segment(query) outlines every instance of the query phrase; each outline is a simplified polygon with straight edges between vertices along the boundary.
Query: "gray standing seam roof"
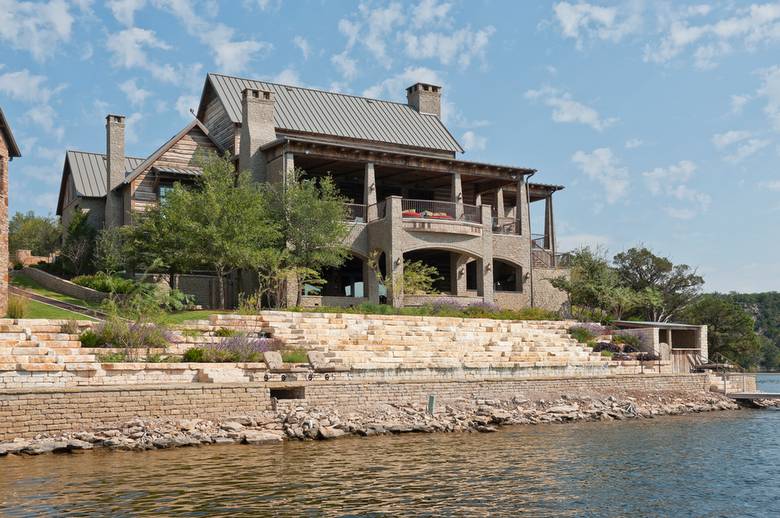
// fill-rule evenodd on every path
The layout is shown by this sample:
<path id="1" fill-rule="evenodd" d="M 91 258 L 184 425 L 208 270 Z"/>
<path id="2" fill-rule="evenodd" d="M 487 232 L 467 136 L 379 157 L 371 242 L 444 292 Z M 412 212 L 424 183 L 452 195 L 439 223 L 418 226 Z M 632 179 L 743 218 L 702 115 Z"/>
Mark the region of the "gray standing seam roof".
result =
<path id="1" fill-rule="evenodd" d="M 70 165 L 71 173 L 73 177 L 75 189 L 78 196 L 85 197 L 102 197 L 106 195 L 107 159 L 104 154 L 68 150 L 67 153 L 67 160 Z M 133 157 L 125 157 L 125 176 L 133 171 L 145 159 Z"/>
<path id="2" fill-rule="evenodd" d="M 274 92 L 275 98 L 275 107 L 274 111 L 275 125 L 278 129 L 388 143 L 427 149 L 443 150 L 453 152 L 463 152 L 462 148 L 437 116 L 430 114 L 421 114 L 405 104 L 324 91 L 232 77 L 212 73 L 207 76 L 233 123 L 241 123 L 241 96 L 243 90 L 248 88 Z"/>

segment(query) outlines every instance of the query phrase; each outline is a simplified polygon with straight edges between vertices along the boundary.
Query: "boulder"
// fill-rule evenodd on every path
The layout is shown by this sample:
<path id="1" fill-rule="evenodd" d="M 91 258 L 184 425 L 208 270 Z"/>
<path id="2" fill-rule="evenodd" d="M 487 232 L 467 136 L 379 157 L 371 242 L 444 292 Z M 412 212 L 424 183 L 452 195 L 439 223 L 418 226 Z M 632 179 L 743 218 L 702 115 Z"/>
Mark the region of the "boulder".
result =
<path id="1" fill-rule="evenodd" d="M 279 435 L 267 431 L 257 430 L 248 430 L 243 435 L 243 443 L 255 445 L 282 442 L 283 438 Z"/>
<path id="2" fill-rule="evenodd" d="M 70 439 L 67 444 L 67 446 L 70 451 L 80 450 L 84 450 L 93 449 L 93 444 L 89 442 L 77 439 Z"/>
<path id="3" fill-rule="evenodd" d="M 235 421 L 227 421 L 229 422 L 222 423 L 220 426 L 221 429 L 228 431 L 232 431 L 236 432 L 240 431 L 244 429 L 244 427 L 242 424 Z"/>
<path id="4" fill-rule="evenodd" d="M 266 364 L 270 370 L 275 370 L 282 369 L 284 365 L 281 354 L 277 351 L 268 351 L 263 353 L 263 356 Z"/>
<path id="5" fill-rule="evenodd" d="M 344 436 L 345 432 L 343 430 L 333 427 L 325 426 L 319 427 L 319 438 L 325 440 L 335 439 Z"/>

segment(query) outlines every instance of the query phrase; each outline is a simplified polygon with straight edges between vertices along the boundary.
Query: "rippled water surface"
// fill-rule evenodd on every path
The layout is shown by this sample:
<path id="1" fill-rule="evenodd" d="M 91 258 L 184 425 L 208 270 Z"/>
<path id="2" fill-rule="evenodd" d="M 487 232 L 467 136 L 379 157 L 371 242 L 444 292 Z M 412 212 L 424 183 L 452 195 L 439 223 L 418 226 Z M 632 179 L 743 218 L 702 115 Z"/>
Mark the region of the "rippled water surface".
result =
<path id="1" fill-rule="evenodd" d="M 745 410 L 641 421 L 517 427 L 492 434 L 437 434 L 345 439 L 332 442 L 285 443 L 279 446 L 218 446 L 135 453 L 90 452 L 82 454 L 0 459 L 0 516 L 54 515 L 235 516 L 274 516 L 456 515 L 471 516 L 528 514 L 535 516 L 776 516 L 780 511 L 780 411 Z"/>

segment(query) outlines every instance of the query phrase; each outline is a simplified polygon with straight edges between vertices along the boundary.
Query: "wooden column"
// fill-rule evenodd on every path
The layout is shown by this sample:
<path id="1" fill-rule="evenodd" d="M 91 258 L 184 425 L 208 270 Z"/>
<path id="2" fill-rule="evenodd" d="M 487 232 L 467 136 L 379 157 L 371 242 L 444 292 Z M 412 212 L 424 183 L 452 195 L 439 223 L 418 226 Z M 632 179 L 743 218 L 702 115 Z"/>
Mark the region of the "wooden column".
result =
<path id="1" fill-rule="evenodd" d="M 456 219 L 460 219 L 462 216 L 464 211 L 463 204 L 463 196 L 461 176 L 458 172 L 452 174 L 451 193 L 451 201 L 455 203 L 455 215 Z"/>
<path id="2" fill-rule="evenodd" d="M 555 252 L 555 234 L 554 230 L 553 207 L 552 194 L 549 194 L 545 199 L 545 216 L 544 245 L 546 250 L 551 250 L 554 255 Z"/>
<path id="3" fill-rule="evenodd" d="M 499 218 L 505 218 L 505 212 L 503 192 L 503 188 L 498 188 L 496 191 L 496 212 L 497 212 L 496 216 Z"/>

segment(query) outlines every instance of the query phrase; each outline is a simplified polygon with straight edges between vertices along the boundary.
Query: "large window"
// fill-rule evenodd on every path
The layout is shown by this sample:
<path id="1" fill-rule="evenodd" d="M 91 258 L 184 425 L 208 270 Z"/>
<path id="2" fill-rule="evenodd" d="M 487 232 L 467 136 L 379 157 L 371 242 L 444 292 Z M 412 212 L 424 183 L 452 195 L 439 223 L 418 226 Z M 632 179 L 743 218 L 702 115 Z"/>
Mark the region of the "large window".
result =
<path id="1" fill-rule="evenodd" d="M 173 189 L 173 183 L 161 183 L 158 188 L 158 196 L 160 203 L 164 203 L 167 196 Z"/>
<path id="2" fill-rule="evenodd" d="M 522 292 L 522 268 L 506 262 L 494 259 L 493 266 L 494 290 L 506 292 Z"/>

